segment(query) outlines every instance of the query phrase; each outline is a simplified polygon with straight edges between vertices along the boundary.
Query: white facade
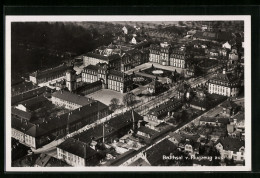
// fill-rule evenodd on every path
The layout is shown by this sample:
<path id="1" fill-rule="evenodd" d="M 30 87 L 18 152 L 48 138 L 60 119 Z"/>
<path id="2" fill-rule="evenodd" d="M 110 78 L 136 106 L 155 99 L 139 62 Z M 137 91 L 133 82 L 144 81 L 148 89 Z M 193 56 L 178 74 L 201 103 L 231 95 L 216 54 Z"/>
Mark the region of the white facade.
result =
<path id="1" fill-rule="evenodd" d="M 68 152 L 59 148 L 57 148 L 57 155 L 58 159 L 61 159 L 66 161 L 69 165 L 77 167 L 81 167 L 85 166 L 85 162 L 84 158 L 78 156 Z"/>
<path id="2" fill-rule="evenodd" d="M 78 108 L 82 107 L 82 106 L 75 103 L 72 103 L 68 101 L 60 99 L 61 98 L 53 97 L 52 95 L 52 99 L 51 99 L 53 104 L 60 106 L 62 106 L 68 109 L 73 110 L 74 110 Z"/>
<path id="3" fill-rule="evenodd" d="M 236 152 L 229 150 L 224 150 L 222 145 L 223 144 L 219 143 L 215 146 L 216 148 L 220 153 L 222 158 L 232 159 L 233 156 L 234 161 L 243 161 L 244 159 L 244 154 L 245 148 L 243 146 L 238 150 L 240 151 Z"/>
<path id="4" fill-rule="evenodd" d="M 107 63 L 108 65 L 108 61 L 95 58 L 87 56 L 83 56 L 83 65 L 86 66 L 91 65 L 95 65 L 99 63 Z"/>

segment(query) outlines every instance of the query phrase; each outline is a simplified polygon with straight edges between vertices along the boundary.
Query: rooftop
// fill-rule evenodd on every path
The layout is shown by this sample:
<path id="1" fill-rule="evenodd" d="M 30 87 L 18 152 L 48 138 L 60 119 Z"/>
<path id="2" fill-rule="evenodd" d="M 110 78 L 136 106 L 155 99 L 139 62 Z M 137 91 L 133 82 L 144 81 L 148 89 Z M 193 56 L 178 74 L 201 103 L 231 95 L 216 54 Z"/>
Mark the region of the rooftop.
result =
<path id="1" fill-rule="evenodd" d="M 52 94 L 52 97 L 55 97 L 72 103 L 82 106 L 84 106 L 93 102 L 93 100 L 89 98 L 75 94 L 72 93 L 67 91 L 61 91 L 63 90 L 59 91 L 58 91 Z"/>

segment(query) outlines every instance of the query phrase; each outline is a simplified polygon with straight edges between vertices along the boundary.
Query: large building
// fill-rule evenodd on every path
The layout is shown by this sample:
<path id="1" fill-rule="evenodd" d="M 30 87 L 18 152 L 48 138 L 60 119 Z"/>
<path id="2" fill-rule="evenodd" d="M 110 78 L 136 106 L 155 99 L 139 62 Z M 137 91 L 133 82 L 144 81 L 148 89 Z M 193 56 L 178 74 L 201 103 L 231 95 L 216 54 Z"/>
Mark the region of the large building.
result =
<path id="1" fill-rule="evenodd" d="M 152 44 L 150 47 L 150 52 L 149 61 L 151 62 L 158 63 L 162 65 L 171 66 L 179 68 L 186 68 L 186 62 L 189 57 L 190 57 L 187 52 L 184 46 L 181 46 L 183 47 L 173 49 L 169 44 L 165 42 L 166 43 L 161 43 L 160 45 Z"/>
<path id="2" fill-rule="evenodd" d="M 148 121 L 156 122 L 159 123 L 164 121 L 164 117 L 168 115 L 166 114 L 172 114 L 172 112 L 176 110 L 182 106 L 182 102 L 178 100 L 172 99 L 160 105 L 155 107 L 156 108 L 151 109 L 145 117 Z"/>
<path id="3" fill-rule="evenodd" d="M 239 93 L 240 86 L 240 82 L 238 78 L 230 73 L 227 73 L 225 69 L 224 68 L 223 73 L 214 74 L 216 75 L 211 79 L 209 80 L 208 85 L 208 91 L 211 95 L 213 93 L 225 96 L 232 97 L 237 96 Z"/>
<path id="4" fill-rule="evenodd" d="M 186 61 L 189 57 L 189 56 L 185 50 L 177 49 L 173 50 L 173 51 L 170 56 L 170 64 L 168 65 L 175 67 L 184 69 L 185 67 L 186 69 Z"/>
<path id="5" fill-rule="evenodd" d="M 65 77 L 66 73 L 67 70 L 72 68 L 72 66 L 68 66 L 63 63 L 63 64 L 54 68 L 46 69 L 48 70 L 37 71 L 30 74 L 29 77 L 30 81 L 31 81 L 35 84 L 45 83 L 46 82 L 51 81 L 58 78 Z"/>
<path id="6" fill-rule="evenodd" d="M 158 63 L 164 65 L 170 65 L 169 58 L 170 60 L 170 54 L 172 49 L 170 45 L 166 42 L 164 42 L 159 45 L 153 44 L 151 44 L 150 48 L 150 52 L 149 61 L 151 62 Z"/>
<path id="7" fill-rule="evenodd" d="M 131 75 L 123 74 L 125 73 L 116 70 L 110 69 L 109 69 L 107 64 L 102 64 L 100 63 L 96 65 L 90 65 L 84 68 L 83 72 L 82 73 L 82 80 L 83 82 L 92 83 L 101 80 L 103 84 L 103 88 L 114 90 L 122 93 L 132 90 L 133 85 Z"/>
<path id="8" fill-rule="evenodd" d="M 79 108 L 63 114 L 59 115 L 55 117 L 47 117 L 41 122 L 36 123 L 28 120 L 29 119 L 23 119 L 17 111 L 15 115 L 12 114 L 11 122 L 12 126 L 12 137 L 16 139 L 21 141 L 21 143 L 36 149 L 42 146 L 47 144 L 58 137 L 62 137 L 79 129 L 87 125 L 93 124 L 94 122 L 107 116 L 109 112 L 108 106 L 98 101 L 93 101 L 93 102 Z"/>
<path id="9" fill-rule="evenodd" d="M 58 91 L 52 94 L 52 103 L 59 106 L 63 106 L 68 109 L 73 110 L 74 110 L 81 107 L 89 104 L 93 102 L 94 100 L 91 99 L 86 97 L 77 95 L 67 91 L 61 91 L 63 90 L 59 91 Z"/>

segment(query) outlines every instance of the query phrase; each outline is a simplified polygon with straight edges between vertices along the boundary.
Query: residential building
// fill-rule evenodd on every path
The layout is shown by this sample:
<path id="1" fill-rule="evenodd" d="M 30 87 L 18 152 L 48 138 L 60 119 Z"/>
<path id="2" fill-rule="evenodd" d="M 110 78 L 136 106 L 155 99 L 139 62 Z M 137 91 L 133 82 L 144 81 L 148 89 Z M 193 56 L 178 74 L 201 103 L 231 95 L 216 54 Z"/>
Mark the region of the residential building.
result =
<path id="1" fill-rule="evenodd" d="M 238 105 L 229 98 L 230 99 L 228 99 L 220 105 L 223 109 L 222 113 L 220 113 L 224 116 L 230 117 L 235 115 L 239 110 L 239 109 Z"/>
<path id="2" fill-rule="evenodd" d="M 200 125 L 204 125 L 217 126 L 227 126 L 225 125 L 229 124 L 229 119 L 227 118 L 209 117 L 201 117 L 199 123 Z"/>
<path id="3" fill-rule="evenodd" d="M 220 152 L 222 158 L 232 159 L 233 157 L 234 161 L 238 161 L 240 162 L 245 160 L 245 143 L 244 141 L 239 139 L 239 138 L 226 137 L 218 140 L 215 145 L 216 149 Z"/>

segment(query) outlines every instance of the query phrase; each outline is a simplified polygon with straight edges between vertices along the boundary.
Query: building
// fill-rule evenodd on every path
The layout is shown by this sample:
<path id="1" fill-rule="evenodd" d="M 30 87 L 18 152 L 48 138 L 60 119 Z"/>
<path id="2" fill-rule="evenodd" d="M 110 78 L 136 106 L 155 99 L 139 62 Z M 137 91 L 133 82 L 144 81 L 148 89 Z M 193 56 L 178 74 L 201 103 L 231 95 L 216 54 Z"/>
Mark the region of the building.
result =
<path id="1" fill-rule="evenodd" d="M 232 157 L 234 161 L 238 161 L 239 162 L 244 161 L 245 149 L 245 143 L 244 141 L 237 138 L 227 137 L 218 140 L 215 145 L 216 149 L 220 152 L 222 158 L 232 159 Z"/>
<path id="2" fill-rule="evenodd" d="M 67 70 L 72 68 L 72 66 L 68 66 L 63 63 L 62 65 L 52 68 L 46 70 L 38 71 L 34 72 L 29 75 L 29 80 L 33 82 L 35 84 L 39 84 L 51 81 L 58 78 L 65 77 L 66 73 Z"/>
<path id="3" fill-rule="evenodd" d="M 124 34 L 128 34 L 128 29 L 124 26 L 122 29 L 124 33 Z"/>
<path id="4" fill-rule="evenodd" d="M 230 117 L 235 115 L 239 110 L 239 106 L 235 103 L 229 98 L 230 99 L 228 99 L 220 105 L 223 109 L 222 114 L 224 116 Z"/>
<path id="5" fill-rule="evenodd" d="M 239 94 L 240 86 L 240 82 L 238 78 L 230 73 L 226 73 L 226 71 L 227 70 L 223 69 L 223 73 L 214 74 L 216 75 L 211 79 L 208 82 L 208 91 L 211 95 L 213 93 L 225 96 L 232 97 L 236 96 Z"/>
<path id="6" fill-rule="evenodd" d="M 162 65 L 166 65 L 169 66 L 170 64 L 169 60 L 170 58 L 170 54 L 172 49 L 170 45 L 166 42 L 162 43 L 159 44 L 161 45 L 151 44 L 150 47 L 150 52 L 149 61 L 152 62 L 158 63 Z"/>
<path id="7" fill-rule="evenodd" d="M 204 125 L 217 126 L 227 126 L 225 125 L 229 124 L 229 119 L 227 118 L 209 117 L 201 117 L 199 123 L 200 125 Z"/>
<path id="8" fill-rule="evenodd" d="M 197 31 L 193 36 L 194 41 L 195 40 L 208 41 L 214 42 L 216 43 L 229 41 L 233 39 L 233 37 L 231 33 L 229 32 L 223 32 L 225 31 L 219 32 L 213 32 L 203 31 L 205 32 L 201 31 Z"/>
<path id="9" fill-rule="evenodd" d="M 145 117 L 146 120 L 156 122 L 158 123 L 163 122 L 163 118 L 173 111 L 176 110 L 182 106 L 182 102 L 178 100 L 172 99 L 170 99 L 170 100 L 158 106 L 157 106 L 149 111 Z"/>
<path id="10" fill-rule="evenodd" d="M 57 155 L 58 159 L 60 159 L 64 161 L 68 164 L 72 166 L 80 167 L 89 166 L 96 166 L 99 162 L 101 158 L 97 151 L 92 148 L 85 143 L 77 140 L 73 138 L 69 138 L 57 146 Z"/>
<path id="11" fill-rule="evenodd" d="M 177 49 L 175 49 L 170 55 L 170 64 L 168 65 L 175 67 L 184 69 L 185 67 L 186 69 L 186 61 L 189 57 L 189 56 L 185 50 Z"/>
<path id="12" fill-rule="evenodd" d="M 133 83 L 131 75 L 123 74 L 125 73 L 113 70 L 111 70 L 109 71 L 108 80 L 108 89 L 114 90 L 120 92 L 120 93 L 124 93 L 129 91 L 133 89 Z"/>
<path id="13" fill-rule="evenodd" d="M 82 73 L 82 81 L 84 82 L 91 83 L 96 82 L 99 80 L 101 80 L 103 84 L 103 87 L 101 88 L 105 88 L 117 91 L 123 93 L 132 90 L 133 86 L 132 77 L 131 75 L 123 74 L 125 73 L 115 70 L 107 68 L 109 67 L 105 64 L 100 64 L 100 63 L 95 66 L 91 65 L 90 65 L 84 68 L 83 72 Z"/>
<path id="14" fill-rule="evenodd" d="M 85 83 L 81 86 L 77 88 L 74 92 L 77 94 L 82 95 L 87 95 L 94 92 L 102 89 L 103 84 L 101 80 L 91 83 Z"/>
<path id="15" fill-rule="evenodd" d="M 102 51 L 97 51 L 95 52 L 89 52 L 83 56 L 83 64 L 84 66 L 93 65 L 97 65 L 99 63 L 104 63 L 108 64 L 108 67 L 116 70 L 120 70 L 121 58 L 119 54 L 102 54 Z"/>
<path id="16" fill-rule="evenodd" d="M 157 78 L 155 79 L 150 83 L 149 83 L 147 87 L 147 91 L 151 94 L 158 94 L 163 88 L 163 87 L 162 83 L 157 80 Z"/>
<path id="17" fill-rule="evenodd" d="M 66 71 L 66 86 L 67 88 L 70 92 L 75 90 L 76 88 L 76 71 L 72 69 L 70 69 Z"/>
<path id="18" fill-rule="evenodd" d="M 94 100 L 91 99 L 86 97 L 77 95 L 67 91 L 61 91 L 63 90 L 59 91 L 58 91 L 52 94 L 52 98 L 51 99 L 53 104 L 60 106 L 63 106 L 68 109 L 73 110 L 74 110 L 81 107 L 89 104 L 93 102 Z"/>
<path id="19" fill-rule="evenodd" d="M 12 137 L 22 141 L 21 143 L 36 149 L 52 141 L 58 137 L 60 138 L 85 126 L 92 124 L 98 120 L 101 119 L 109 114 L 108 106 L 98 101 L 93 101 L 93 102 L 79 108 L 71 111 L 67 113 L 62 114 L 55 117 L 46 117 L 43 122 L 38 123 L 34 124 L 30 121 L 24 120 L 17 116 L 13 115 L 11 119 L 12 129 Z"/>

